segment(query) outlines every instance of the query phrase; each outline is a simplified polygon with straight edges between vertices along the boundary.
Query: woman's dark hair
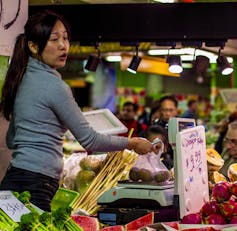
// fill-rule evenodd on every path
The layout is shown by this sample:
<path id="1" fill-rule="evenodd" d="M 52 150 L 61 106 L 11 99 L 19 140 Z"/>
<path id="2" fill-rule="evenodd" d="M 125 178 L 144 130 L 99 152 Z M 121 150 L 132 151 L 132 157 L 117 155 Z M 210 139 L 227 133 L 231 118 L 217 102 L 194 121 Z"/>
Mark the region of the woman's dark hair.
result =
<path id="1" fill-rule="evenodd" d="M 0 111 L 7 120 L 9 120 L 12 114 L 17 91 L 20 84 L 24 75 L 28 60 L 29 56 L 31 56 L 31 53 L 28 47 L 28 42 L 32 41 L 33 43 L 38 45 L 38 56 L 40 57 L 45 47 L 50 36 L 52 30 L 56 22 L 59 20 L 63 23 L 68 33 L 69 38 L 70 36 L 70 31 L 69 27 L 67 23 L 63 17 L 49 10 L 43 10 L 31 16 L 27 21 L 24 27 L 24 34 L 17 35 L 16 42 L 14 48 L 13 53 L 3 86 L 2 91 L 0 107 Z"/>

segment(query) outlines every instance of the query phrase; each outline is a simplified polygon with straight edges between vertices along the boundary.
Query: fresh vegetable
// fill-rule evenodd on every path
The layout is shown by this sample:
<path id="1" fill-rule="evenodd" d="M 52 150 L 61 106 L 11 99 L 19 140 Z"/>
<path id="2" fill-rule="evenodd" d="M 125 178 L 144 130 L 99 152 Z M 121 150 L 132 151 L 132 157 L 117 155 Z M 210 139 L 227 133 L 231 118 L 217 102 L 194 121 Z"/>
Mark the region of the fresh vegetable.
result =
<path id="1" fill-rule="evenodd" d="M 65 208 L 62 207 L 62 208 L 57 209 L 56 211 L 52 212 L 52 215 L 54 220 L 54 224 L 58 229 L 59 230 L 76 231 L 83 231 L 83 229 L 77 225 L 71 217 L 71 214 L 72 208 L 69 207 Z"/>
<path id="2" fill-rule="evenodd" d="M 75 202 L 73 206 L 74 211 L 78 210 L 79 208 L 84 210 L 91 214 L 95 214 L 99 207 L 97 204 L 97 199 L 106 191 L 116 185 L 119 180 L 126 179 L 130 170 L 133 166 L 138 156 L 136 153 L 128 150 L 124 150 L 124 151 L 108 153 L 103 167 L 85 191 L 79 197 Z"/>
<path id="3" fill-rule="evenodd" d="M 22 231 L 33 231 L 31 230 L 38 231 L 49 231 L 39 220 L 39 215 L 40 214 L 31 212 L 32 213 L 22 215 L 21 217 L 21 221 L 19 226 L 17 230 Z"/>
<path id="4" fill-rule="evenodd" d="M 4 211 L 0 209 L 0 230 L 3 231 L 11 231 L 19 225 L 11 219 Z"/>

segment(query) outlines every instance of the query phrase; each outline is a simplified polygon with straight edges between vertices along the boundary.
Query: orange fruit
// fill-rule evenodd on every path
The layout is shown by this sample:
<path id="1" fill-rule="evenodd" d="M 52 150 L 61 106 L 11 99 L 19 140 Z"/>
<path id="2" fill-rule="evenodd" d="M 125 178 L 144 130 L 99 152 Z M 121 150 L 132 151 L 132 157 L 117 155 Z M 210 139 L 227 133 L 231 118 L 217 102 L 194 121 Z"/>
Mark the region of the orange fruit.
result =
<path id="1" fill-rule="evenodd" d="M 206 148 L 206 156 L 208 168 L 209 171 L 217 171 L 223 166 L 224 162 L 224 161 L 221 156 L 216 150 L 212 148 L 208 148 L 207 150 Z"/>
<path id="2" fill-rule="evenodd" d="M 228 177 L 231 182 L 237 181 L 237 163 L 234 163 L 230 165 L 227 171 L 227 173 Z"/>

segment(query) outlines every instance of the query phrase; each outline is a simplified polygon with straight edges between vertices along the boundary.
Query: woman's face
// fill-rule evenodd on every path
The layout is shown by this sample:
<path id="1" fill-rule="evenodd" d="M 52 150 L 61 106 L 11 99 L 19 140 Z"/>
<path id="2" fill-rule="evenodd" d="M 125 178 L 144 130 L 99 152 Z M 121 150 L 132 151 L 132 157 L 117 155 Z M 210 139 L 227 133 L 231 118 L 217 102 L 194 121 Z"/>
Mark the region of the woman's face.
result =
<path id="1" fill-rule="evenodd" d="M 70 45 L 67 31 L 64 25 L 61 21 L 58 20 L 52 30 L 51 34 L 43 51 L 41 55 L 41 61 L 53 68 L 55 69 L 60 68 L 65 66 L 69 49 Z"/>

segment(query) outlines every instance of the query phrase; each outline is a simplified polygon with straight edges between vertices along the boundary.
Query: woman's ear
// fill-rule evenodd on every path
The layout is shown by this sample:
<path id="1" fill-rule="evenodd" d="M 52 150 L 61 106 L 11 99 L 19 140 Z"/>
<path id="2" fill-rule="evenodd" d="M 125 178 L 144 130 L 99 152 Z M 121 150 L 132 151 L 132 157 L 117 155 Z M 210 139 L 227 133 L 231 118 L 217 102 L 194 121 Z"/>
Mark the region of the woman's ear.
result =
<path id="1" fill-rule="evenodd" d="M 35 57 L 38 53 L 38 45 L 31 41 L 29 41 L 28 44 L 29 49 L 32 53 Z"/>

